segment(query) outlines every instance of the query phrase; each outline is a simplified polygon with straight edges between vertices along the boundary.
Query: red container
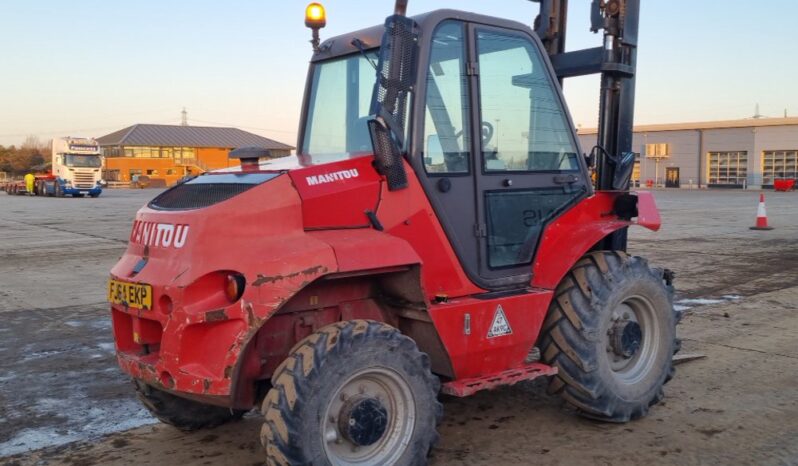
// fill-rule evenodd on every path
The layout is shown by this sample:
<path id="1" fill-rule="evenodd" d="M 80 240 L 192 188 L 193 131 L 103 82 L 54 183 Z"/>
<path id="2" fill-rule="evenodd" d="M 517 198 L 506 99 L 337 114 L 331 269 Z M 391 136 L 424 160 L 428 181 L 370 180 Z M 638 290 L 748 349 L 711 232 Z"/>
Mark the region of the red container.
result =
<path id="1" fill-rule="evenodd" d="M 774 181 L 774 191 L 784 192 L 791 191 L 795 189 L 796 181 L 795 179 L 778 179 Z"/>

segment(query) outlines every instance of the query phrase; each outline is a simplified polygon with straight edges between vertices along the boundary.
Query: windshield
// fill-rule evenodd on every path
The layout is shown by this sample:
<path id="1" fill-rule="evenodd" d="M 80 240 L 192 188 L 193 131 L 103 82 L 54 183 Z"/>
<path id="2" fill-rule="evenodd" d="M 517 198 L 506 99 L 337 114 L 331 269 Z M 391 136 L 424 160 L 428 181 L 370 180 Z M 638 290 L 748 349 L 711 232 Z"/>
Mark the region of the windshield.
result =
<path id="1" fill-rule="evenodd" d="M 100 156 L 96 155 L 87 155 L 65 154 L 64 157 L 64 164 L 69 167 L 92 168 L 100 168 L 102 164 Z"/>
<path id="2" fill-rule="evenodd" d="M 312 74 L 312 86 L 310 94 L 301 153 L 312 157 L 313 163 L 324 163 L 344 159 L 354 155 L 363 155 L 372 153 L 372 146 L 367 125 L 376 72 L 369 59 L 376 63 L 378 58 L 376 50 L 363 53 L 316 64 Z"/>

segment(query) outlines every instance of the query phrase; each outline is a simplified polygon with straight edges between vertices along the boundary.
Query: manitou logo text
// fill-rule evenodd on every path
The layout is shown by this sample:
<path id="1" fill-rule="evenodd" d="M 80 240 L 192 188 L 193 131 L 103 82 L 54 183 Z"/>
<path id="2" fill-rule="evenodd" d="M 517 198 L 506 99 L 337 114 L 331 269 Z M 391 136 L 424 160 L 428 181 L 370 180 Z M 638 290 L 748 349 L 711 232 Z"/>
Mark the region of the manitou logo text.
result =
<path id="1" fill-rule="evenodd" d="M 305 177 L 309 186 L 312 186 L 341 181 L 353 178 L 357 178 L 359 174 L 357 169 L 351 169 L 330 173 Z"/>
<path id="2" fill-rule="evenodd" d="M 189 229 L 189 225 L 178 225 L 141 221 L 136 220 L 134 224 L 130 239 L 131 242 L 149 246 L 161 247 L 166 248 L 173 247 L 178 249 L 184 247 Z"/>

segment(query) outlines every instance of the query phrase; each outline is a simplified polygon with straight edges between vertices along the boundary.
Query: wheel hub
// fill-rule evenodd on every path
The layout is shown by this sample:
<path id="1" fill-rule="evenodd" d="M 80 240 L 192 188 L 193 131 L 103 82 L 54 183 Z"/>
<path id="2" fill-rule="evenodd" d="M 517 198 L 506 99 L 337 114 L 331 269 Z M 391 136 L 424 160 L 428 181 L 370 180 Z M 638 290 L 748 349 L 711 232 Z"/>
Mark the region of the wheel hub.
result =
<path id="1" fill-rule="evenodd" d="M 339 430 L 346 440 L 357 446 L 369 446 L 374 444 L 382 438 L 388 428 L 388 411 L 378 399 L 369 397 L 353 397 L 346 402 L 342 408 L 339 420 Z"/>
<path id="2" fill-rule="evenodd" d="M 611 348 L 616 355 L 626 358 L 632 358 L 638 352 L 641 347 L 643 335 L 641 326 L 635 321 L 627 320 L 614 323 L 611 333 Z"/>

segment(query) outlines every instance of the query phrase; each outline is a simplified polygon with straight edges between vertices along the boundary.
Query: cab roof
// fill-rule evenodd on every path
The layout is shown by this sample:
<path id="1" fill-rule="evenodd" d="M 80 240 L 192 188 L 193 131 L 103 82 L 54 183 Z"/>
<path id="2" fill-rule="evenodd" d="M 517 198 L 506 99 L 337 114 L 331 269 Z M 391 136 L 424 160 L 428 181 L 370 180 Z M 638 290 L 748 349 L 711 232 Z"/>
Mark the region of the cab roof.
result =
<path id="1" fill-rule="evenodd" d="M 315 62 L 359 52 L 359 49 L 352 44 L 354 39 L 359 39 L 366 50 L 379 47 L 385 29 L 384 24 L 374 26 L 344 34 L 327 39 L 321 44 L 319 52 L 315 52 L 310 62 Z M 532 34 L 532 29 L 527 25 L 520 22 L 462 11 L 450 9 L 441 9 L 411 17 L 419 25 L 422 37 L 427 32 L 432 30 L 441 22 L 447 20 L 457 20 L 523 31 Z"/>

